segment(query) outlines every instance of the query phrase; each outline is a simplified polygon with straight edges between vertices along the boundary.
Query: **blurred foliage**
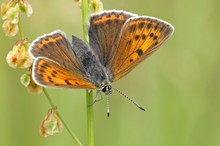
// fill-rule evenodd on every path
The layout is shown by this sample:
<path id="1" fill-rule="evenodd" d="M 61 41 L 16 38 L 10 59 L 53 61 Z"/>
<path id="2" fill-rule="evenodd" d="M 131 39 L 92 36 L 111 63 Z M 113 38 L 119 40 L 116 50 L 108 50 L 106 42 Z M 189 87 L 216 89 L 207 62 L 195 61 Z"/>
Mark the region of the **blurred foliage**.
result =
<path id="1" fill-rule="evenodd" d="M 110 102 L 111 118 L 106 118 L 106 98 L 95 104 L 95 145 L 98 146 L 148 146 L 220 146 L 220 54 L 219 27 L 220 23 L 219 14 L 219 9 L 220 1 L 214 0 L 159 0 L 155 1 L 131 0 L 103 0 L 104 9 L 121 9 L 141 15 L 147 15 L 157 17 L 167 21 L 174 25 L 175 29 L 174 35 L 161 49 L 139 66 L 127 76 L 121 80 L 113 84 L 114 87 L 120 90 L 147 109 L 145 113 L 139 110 L 121 95 L 114 93 L 110 96 Z M 46 146 L 75 145 L 65 129 L 62 134 L 58 134 L 48 138 L 42 138 L 39 134 L 39 126 L 47 112 L 49 105 L 43 94 L 37 96 L 28 94 L 25 88 L 20 84 L 20 76 L 25 72 L 22 70 L 14 70 L 8 66 L 5 59 L 7 54 L 19 36 L 12 38 L 5 37 L 2 30 L 0 30 L 0 109 L 1 116 L 0 125 L 0 146 L 24 146 L 28 145 L 35 146 Z M 21 24 L 25 34 L 31 42 L 39 36 L 57 29 L 65 31 L 70 39 L 72 33 L 82 39 L 81 12 L 76 3 L 72 0 L 66 1 L 56 0 L 48 0 L 44 1 L 30 0 L 33 8 L 33 14 L 30 18 L 22 17 Z M 64 119 L 82 142 L 86 146 L 86 102 L 84 90 L 72 90 L 50 89 L 48 90 L 57 106 Z M 0 4 L 4 1 L 0 0 Z M 0 23 L 2 26 L 2 19 Z"/>

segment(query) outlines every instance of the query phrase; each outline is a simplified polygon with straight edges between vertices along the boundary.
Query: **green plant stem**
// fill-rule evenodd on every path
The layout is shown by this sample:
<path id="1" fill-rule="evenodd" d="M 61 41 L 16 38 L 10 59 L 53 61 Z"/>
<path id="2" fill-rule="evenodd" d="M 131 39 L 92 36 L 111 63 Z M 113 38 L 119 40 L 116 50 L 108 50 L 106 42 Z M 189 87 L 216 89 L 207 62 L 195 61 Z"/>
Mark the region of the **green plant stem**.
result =
<path id="1" fill-rule="evenodd" d="M 22 30 L 20 20 L 20 16 L 19 18 L 18 25 L 20 37 L 22 39 L 24 39 L 24 35 Z"/>
<path id="2" fill-rule="evenodd" d="M 87 130 L 88 142 L 88 146 L 94 146 L 94 121 L 93 116 L 94 118 L 93 111 L 93 92 L 91 91 L 86 90 L 86 97 L 87 103 L 86 101 L 87 111 Z M 88 38 L 88 29 L 87 27 L 88 23 L 89 7 L 89 0 L 82 0 L 82 17 L 83 33 L 83 38 L 85 42 L 88 46 L 89 43 Z"/>
<path id="3" fill-rule="evenodd" d="M 20 21 L 20 17 L 19 16 L 18 27 L 21 40 L 23 40 L 25 38 L 24 35 L 21 25 Z M 24 46 L 26 50 L 28 50 L 28 46 L 29 47 L 27 43 L 25 43 Z"/>
<path id="4" fill-rule="evenodd" d="M 82 0 L 82 18 L 83 32 L 83 38 L 86 44 L 90 43 L 89 42 L 88 37 L 88 27 L 87 29 L 88 25 L 87 27 L 88 23 L 88 19 L 89 11 L 88 13 L 89 9 L 89 0 Z"/>
<path id="5" fill-rule="evenodd" d="M 78 145 L 79 146 L 84 146 L 82 144 L 75 135 L 70 129 L 59 113 L 56 109 L 56 107 L 53 102 L 46 89 L 44 88 L 43 87 L 43 91 L 50 105 L 54 110 L 55 112 L 56 110 L 56 113 L 59 118 L 62 122 L 64 126 L 72 138 Z"/>
<path id="6" fill-rule="evenodd" d="M 45 88 L 43 86 L 43 92 L 45 95 L 51 107 L 55 110 L 56 110 L 56 107 L 53 102 L 50 96 Z"/>
<path id="7" fill-rule="evenodd" d="M 87 102 L 87 130 L 88 142 L 88 146 L 94 146 L 94 121 L 93 117 L 94 119 L 93 110 L 93 95 L 92 91 L 86 90 Z"/>

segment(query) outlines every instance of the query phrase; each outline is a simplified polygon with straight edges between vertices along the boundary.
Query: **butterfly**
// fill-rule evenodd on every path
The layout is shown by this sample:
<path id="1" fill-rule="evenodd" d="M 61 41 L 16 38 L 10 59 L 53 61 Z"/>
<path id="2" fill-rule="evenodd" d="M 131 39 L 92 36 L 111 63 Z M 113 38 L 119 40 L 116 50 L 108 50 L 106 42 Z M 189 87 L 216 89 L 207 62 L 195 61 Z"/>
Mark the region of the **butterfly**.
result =
<path id="1" fill-rule="evenodd" d="M 32 68 L 32 76 L 34 81 L 41 86 L 49 87 L 68 88 L 91 89 L 99 89 L 108 95 L 112 93 L 112 87 L 111 83 L 117 81 L 125 76 L 144 60 L 148 57 L 170 38 L 174 31 L 174 27 L 167 22 L 153 17 L 145 16 L 141 16 L 128 12 L 116 10 L 107 10 L 102 12 L 90 15 L 90 24 L 88 29 L 89 37 L 89 45 L 87 45 L 79 38 L 73 35 L 71 44 L 68 40 L 64 32 L 57 30 L 51 33 L 41 36 L 34 40 L 30 46 L 29 51 L 30 55 L 35 59 Z"/>

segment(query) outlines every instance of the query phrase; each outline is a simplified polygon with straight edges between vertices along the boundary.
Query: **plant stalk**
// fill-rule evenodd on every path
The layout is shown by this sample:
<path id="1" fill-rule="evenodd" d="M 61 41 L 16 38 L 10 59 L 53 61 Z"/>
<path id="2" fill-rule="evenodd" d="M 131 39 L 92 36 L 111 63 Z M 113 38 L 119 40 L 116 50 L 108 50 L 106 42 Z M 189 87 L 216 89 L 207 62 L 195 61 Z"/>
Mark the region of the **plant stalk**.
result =
<path id="1" fill-rule="evenodd" d="M 94 146 L 94 122 L 93 105 L 93 92 L 88 90 L 86 90 L 86 100 L 87 100 L 86 104 L 87 108 L 87 130 L 88 142 L 88 146 Z M 82 17 L 83 33 L 83 37 L 84 41 L 87 45 L 89 44 L 88 35 L 88 29 L 87 27 L 88 23 L 89 7 L 89 0 L 82 0 Z"/>

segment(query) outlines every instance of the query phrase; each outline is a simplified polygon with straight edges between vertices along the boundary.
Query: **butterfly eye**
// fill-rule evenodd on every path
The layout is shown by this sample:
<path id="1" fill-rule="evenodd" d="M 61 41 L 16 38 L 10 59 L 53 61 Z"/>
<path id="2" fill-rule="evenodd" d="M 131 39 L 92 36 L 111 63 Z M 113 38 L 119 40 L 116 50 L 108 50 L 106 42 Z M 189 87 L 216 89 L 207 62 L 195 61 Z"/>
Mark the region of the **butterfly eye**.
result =
<path id="1" fill-rule="evenodd" d="M 108 85 L 104 85 L 104 86 L 100 88 L 106 95 L 108 95 L 112 93 L 111 89 L 112 89 L 111 85 L 107 84 Z"/>

